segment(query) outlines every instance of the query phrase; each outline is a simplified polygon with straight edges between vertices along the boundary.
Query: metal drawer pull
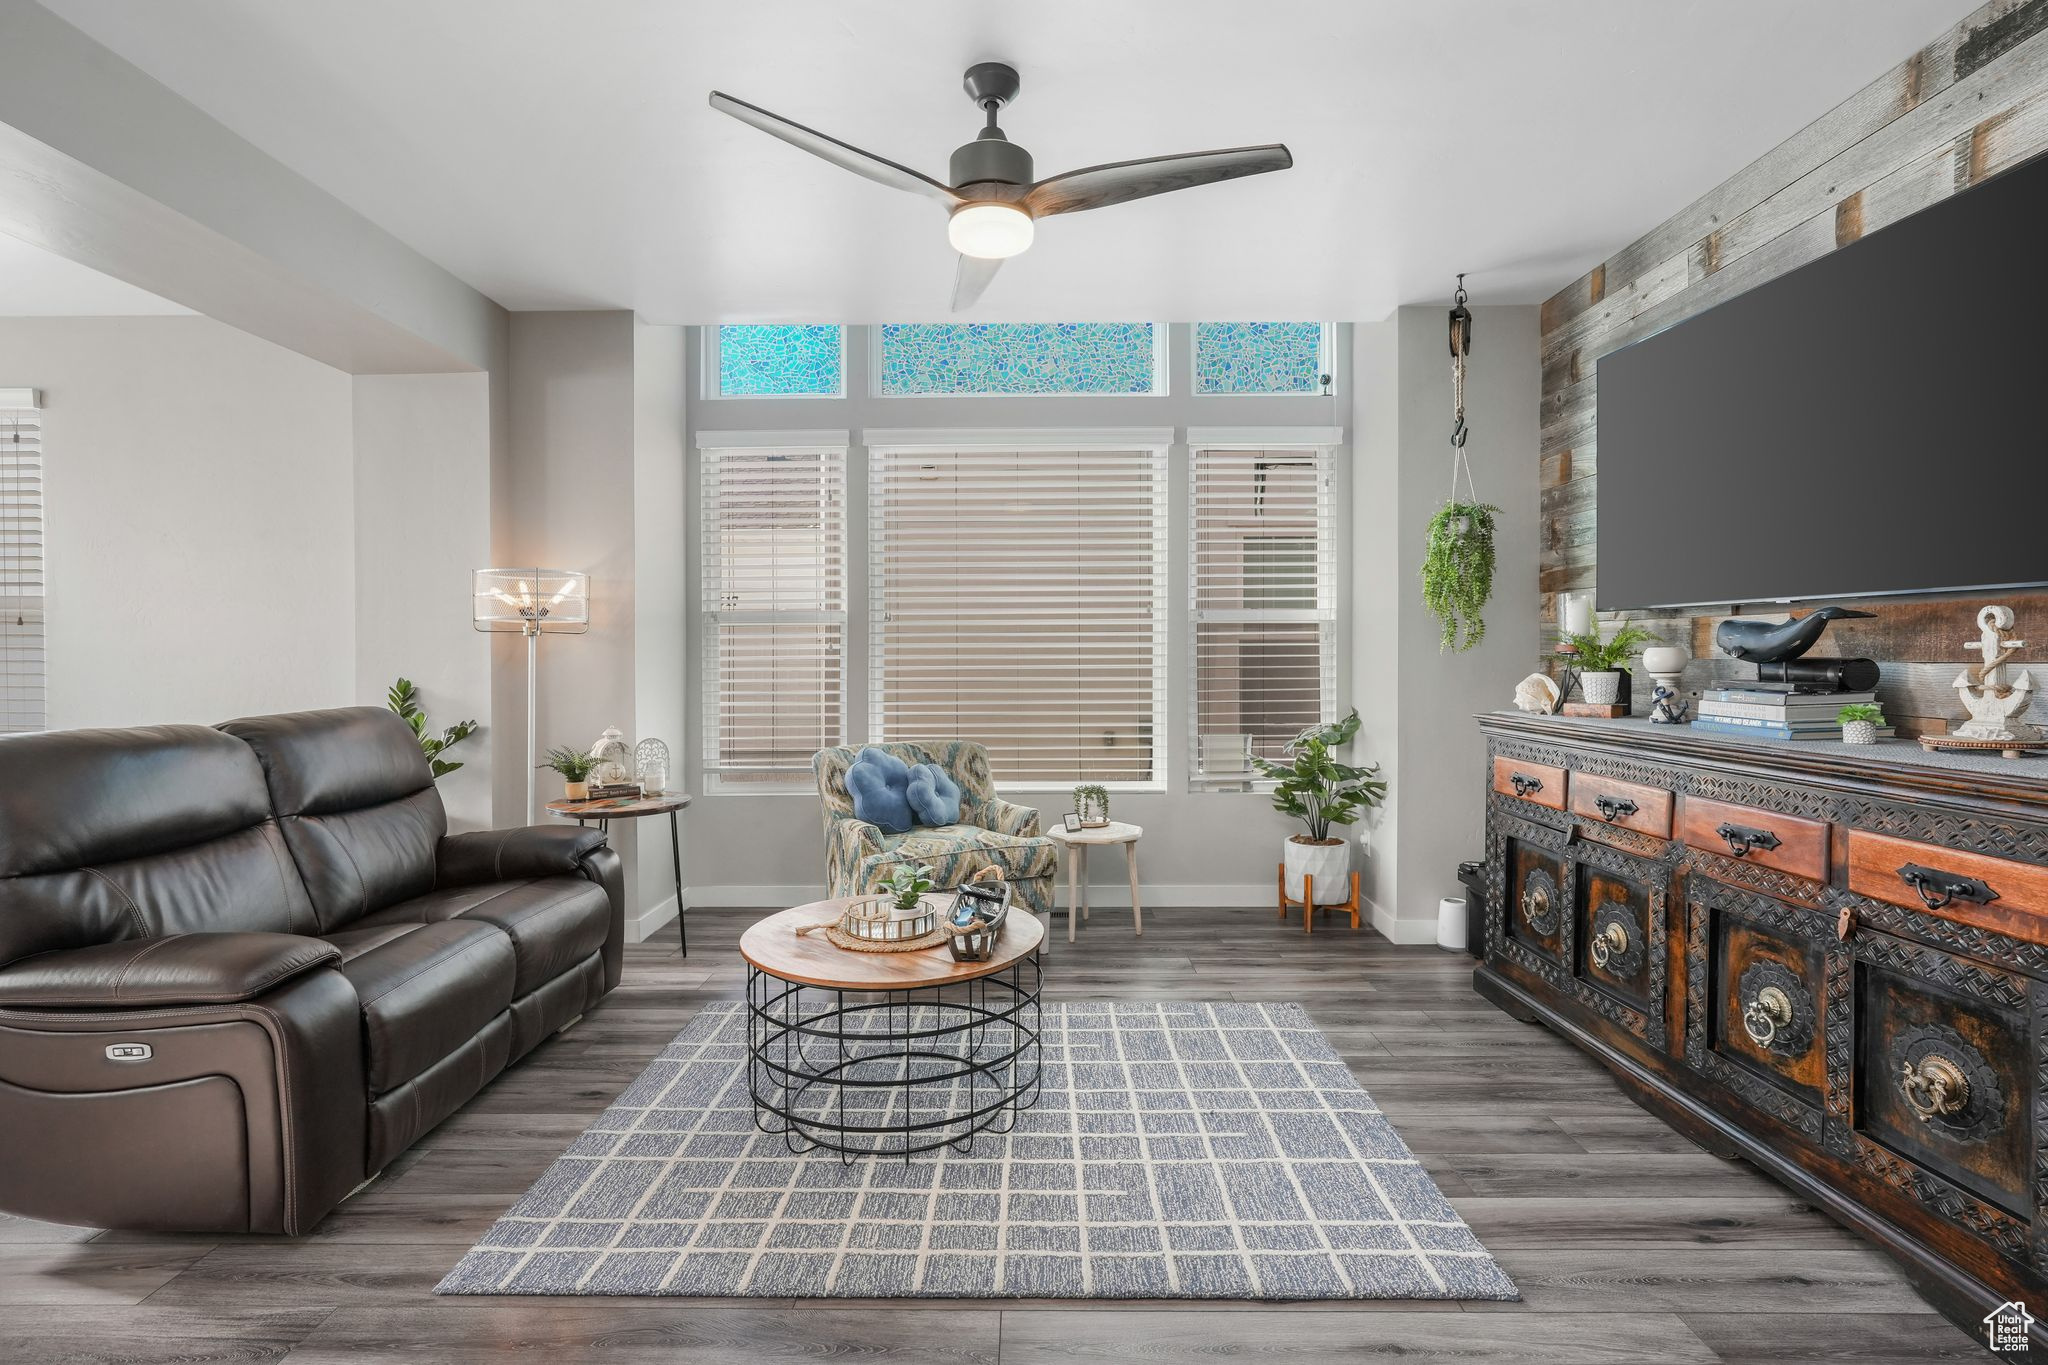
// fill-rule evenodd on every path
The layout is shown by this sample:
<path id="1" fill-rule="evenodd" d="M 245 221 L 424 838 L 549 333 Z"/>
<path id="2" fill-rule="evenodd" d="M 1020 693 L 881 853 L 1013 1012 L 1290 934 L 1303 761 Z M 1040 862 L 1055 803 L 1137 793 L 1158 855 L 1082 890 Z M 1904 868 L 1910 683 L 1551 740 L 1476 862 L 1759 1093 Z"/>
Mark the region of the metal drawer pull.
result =
<path id="1" fill-rule="evenodd" d="M 1631 799 L 1606 795 L 1595 797 L 1594 805 L 1601 818 L 1611 823 L 1636 813 L 1640 807 Z"/>
<path id="2" fill-rule="evenodd" d="M 1520 903 L 1520 907 L 1523 919 L 1534 927 L 1537 922 L 1543 918 L 1548 908 L 1548 894 L 1542 887 L 1530 887 L 1524 894 Z"/>
<path id="3" fill-rule="evenodd" d="M 1776 986 L 1765 986 L 1749 1003 L 1741 1016 L 1745 1032 L 1759 1047 L 1770 1048 L 1779 1030 L 1789 1025 L 1793 1019 L 1793 1005 L 1785 991 Z"/>
<path id="4" fill-rule="evenodd" d="M 1981 905 L 1999 899 L 1998 893 L 1980 880 L 1909 863 L 1898 870 L 1897 875 L 1914 888 L 1922 901 L 1929 909 L 1941 909 L 1957 899 Z"/>
<path id="5" fill-rule="evenodd" d="M 1954 1115 L 1967 1107 L 1970 1095 L 1969 1082 L 1961 1066 L 1948 1058 L 1938 1055 L 1927 1055 L 1916 1065 L 1910 1060 L 1903 1063 L 1900 1087 L 1906 1102 L 1923 1121 Z"/>
<path id="6" fill-rule="evenodd" d="M 1589 942 L 1588 954 L 1595 966 L 1605 969 L 1611 960 L 1626 953 L 1629 946 L 1629 936 L 1625 927 L 1618 923 L 1609 923 L 1606 927 L 1594 935 Z"/>
<path id="7" fill-rule="evenodd" d="M 1533 793 L 1542 791 L 1543 785 L 1541 779 L 1520 773 L 1513 773 L 1510 777 L 1510 784 L 1518 797 L 1526 797 Z"/>
<path id="8" fill-rule="evenodd" d="M 1782 841 L 1772 831 L 1723 823 L 1715 831 L 1726 843 L 1732 857 L 1743 858 L 1756 850 L 1769 851 L 1779 847 Z"/>

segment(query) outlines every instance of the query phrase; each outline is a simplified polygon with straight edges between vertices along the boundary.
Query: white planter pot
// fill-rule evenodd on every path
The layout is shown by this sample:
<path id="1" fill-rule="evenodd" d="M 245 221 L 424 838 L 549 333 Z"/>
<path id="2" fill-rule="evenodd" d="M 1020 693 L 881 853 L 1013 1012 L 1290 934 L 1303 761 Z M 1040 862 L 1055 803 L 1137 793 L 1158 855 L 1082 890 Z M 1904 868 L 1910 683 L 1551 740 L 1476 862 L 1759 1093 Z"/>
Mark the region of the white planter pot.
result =
<path id="1" fill-rule="evenodd" d="M 1876 723 L 1867 721 L 1852 721 L 1842 725 L 1842 741 L 1847 744 L 1875 744 L 1878 739 Z"/>
<path id="2" fill-rule="evenodd" d="M 1621 672 L 1617 670 L 1585 672 L 1580 674 L 1580 681 L 1583 698 L 1587 703 L 1595 705 L 1613 705 L 1619 700 Z"/>
<path id="3" fill-rule="evenodd" d="M 1327 845 L 1304 844 L 1289 838 L 1283 845 L 1283 862 L 1287 895 L 1290 900 L 1298 902 L 1305 898 L 1304 878 L 1312 878 L 1316 905 L 1335 905 L 1347 903 L 1350 897 L 1351 846 L 1343 840 Z"/>

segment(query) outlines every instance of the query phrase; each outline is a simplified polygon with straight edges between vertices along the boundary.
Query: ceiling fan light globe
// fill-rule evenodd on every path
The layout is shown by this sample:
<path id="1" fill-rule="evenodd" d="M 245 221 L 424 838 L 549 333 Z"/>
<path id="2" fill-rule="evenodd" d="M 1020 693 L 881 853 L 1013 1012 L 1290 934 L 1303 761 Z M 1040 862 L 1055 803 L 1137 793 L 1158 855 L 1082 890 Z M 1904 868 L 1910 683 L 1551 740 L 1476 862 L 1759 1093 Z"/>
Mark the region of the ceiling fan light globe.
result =
<path id="1" fill-rule="evenodd" d="M 1032 245 L 1036 225 L 1029 214 L 1011 205 L 1002 203 L 969 203 L 955 210 L 949 219 L 948 234 L 950 245 L 962 255 L 985 259 L 1004 259 L 1020 254 Z"/>

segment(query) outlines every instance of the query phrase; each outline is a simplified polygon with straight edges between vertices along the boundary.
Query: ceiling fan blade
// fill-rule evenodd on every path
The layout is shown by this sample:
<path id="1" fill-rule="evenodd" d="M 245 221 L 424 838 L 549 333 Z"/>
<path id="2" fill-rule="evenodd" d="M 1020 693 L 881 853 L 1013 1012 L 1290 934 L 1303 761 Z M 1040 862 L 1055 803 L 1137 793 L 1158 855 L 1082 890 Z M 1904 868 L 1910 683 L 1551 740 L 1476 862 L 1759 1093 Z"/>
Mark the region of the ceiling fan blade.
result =
<path id="1" fill-rule="evenodd" d="M 972 308 L 1004 262 L 1001 258 L 981 258 L 961 254 L 959 258 L 951 311 L 958 313 Z"/>
<path id="2" fill-rule="evenodd" d="M 887 186 L 931 197 L 951 206 L 962 198 L 949 187 L 927 176 L 721 92 L 713 91 L 708 99 L 711 107 L 851 172 Z"/>
<path id="3" fill-rule="evenodd" d="M 1200 185 L 1290 168 L 1294 162 L 1286 146 L 1274 144 L 1158 157 L 1088 167 L 1040 181 L 1024 196 L 1023 207 L 1035 217 L 1088 210 Z"/>

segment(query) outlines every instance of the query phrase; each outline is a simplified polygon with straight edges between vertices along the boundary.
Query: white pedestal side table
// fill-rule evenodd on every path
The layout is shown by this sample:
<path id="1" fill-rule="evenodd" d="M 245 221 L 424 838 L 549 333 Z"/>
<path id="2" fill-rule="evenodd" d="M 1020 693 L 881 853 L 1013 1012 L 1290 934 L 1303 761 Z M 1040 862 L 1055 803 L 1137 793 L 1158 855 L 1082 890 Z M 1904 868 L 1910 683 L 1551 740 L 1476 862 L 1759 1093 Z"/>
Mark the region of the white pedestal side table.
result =
<path id="1" fill-rule="evenodd" d="M 1134 934 L 1143 935 L 1136 865 L 1136 846 L 1144 831 L 1138 825 L 1113 821 L 1104 826 L 1071 831 L 1056 825 L 1045 830 L 1045 835 L 1065 848 L 1067 882 L 1068 936 L 1070 942 L 1076 941 L 1076 919 L 1087 919 L 1088 853 L 1091 847 L 1121 844 L 1124 848 L 1132 905 Z"/>

